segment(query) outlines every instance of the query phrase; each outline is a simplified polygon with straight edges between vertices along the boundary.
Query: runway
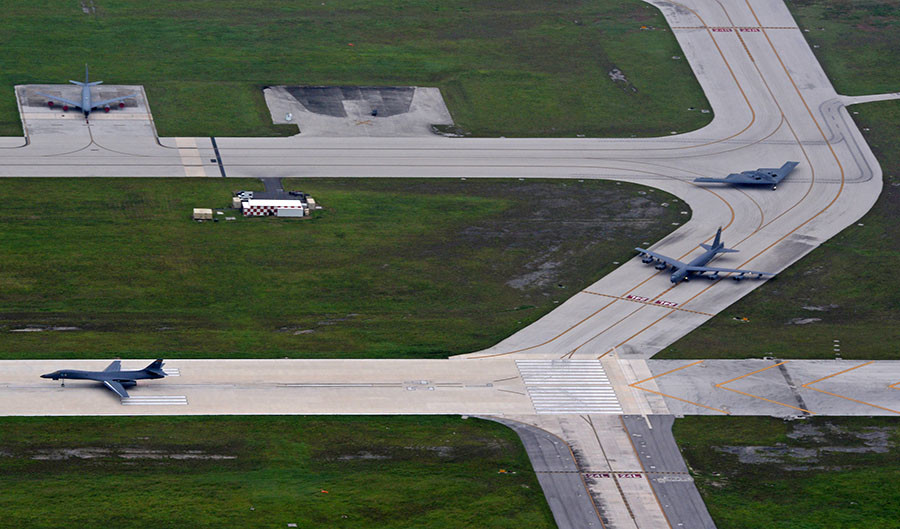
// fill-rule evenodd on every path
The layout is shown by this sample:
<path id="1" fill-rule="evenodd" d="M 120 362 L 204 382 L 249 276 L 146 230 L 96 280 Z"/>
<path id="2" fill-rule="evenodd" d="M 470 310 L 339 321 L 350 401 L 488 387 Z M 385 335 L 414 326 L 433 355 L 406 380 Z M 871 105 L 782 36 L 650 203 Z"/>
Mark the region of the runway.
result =
<path id="1" fill-rule="evenodd" d="M 660 242 L 635 240 L 635 244 L 686 261 L 696 256 L 721 225 L 725 244 L 741 252 L 715 260 L 711 265 L 780 272 L 869 211 L 882 189 L 882 171 L 844 105 L 878 98 L 846 98 L 836 93 L 781 0 L 650 1 L 663 12 L 715 113 L 712 124 L 693 132 L 649 139 L 353 138 L 157 138 L 146 96 L 131 110 L 92 117 L 89 124 L 24 107 L 24 86 L 18 90 L 27 138 L 0 138 L 0 176 L 272 177 L 600 178 L 636 182 L 668 191 L 691 206 L 693 217 Z M 35 378 L 37 374 L 81 363 L 102 369 L 104 361 L 0 362 L 0 415 L 281 413 L 324 414 L 457 414 L 498 416 L 540 428 L 569 443 L 602 527 L 677 527 L 647 475 L 640 467 L 642 451 L 627 434 L 638 426 L 620 416 L 708 413 L 785 415 L 806 414 L 897 414 L 893 401 L 895 363 L 837 366 L 825 363 L 758 361 L 659 364 L 649 358 L 761 284 L 757 281 L 697 280 L 673 286 L 666 275 L 634 258 L 534 323 L 488 349 L 448 360 L 252 361 L 172 361 L 182 374 L 133 390 L 134 404 L 122 406 L 110 392 L 84 384 L 61 388 Z M 790 159 L 801 163 L 777 191 L 694 185 L 692 179 L 780 165 Z M 563 360 L 593 362 L 588 380 L 578 380 Z M 555 506 L 584 514 L 584 502 Z M 878 374 L 879 386 L 866 385 L 864 377 Z M 701 519 L 679 510 L 684 520 Z"/>

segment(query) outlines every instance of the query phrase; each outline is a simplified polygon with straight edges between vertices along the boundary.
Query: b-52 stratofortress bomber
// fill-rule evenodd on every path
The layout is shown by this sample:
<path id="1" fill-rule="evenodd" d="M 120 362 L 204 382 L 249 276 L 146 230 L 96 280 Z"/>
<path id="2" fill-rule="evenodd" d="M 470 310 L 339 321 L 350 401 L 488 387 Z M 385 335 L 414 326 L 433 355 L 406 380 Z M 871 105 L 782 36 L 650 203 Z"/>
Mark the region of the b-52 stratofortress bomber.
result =
<path id="1" fill-rule="evenodd" d="M 124 388 L 136 386 L 137 380 L 165 378 L 166 374 L 162 369 L 163 359 L 158 359 L 143 369 L 126 371 L 121 370 L 121 361 L 117 360 L 112 362 L 104 371 L 88 371 L 67 369 L 41 375 L 41 378 L 57 380 L 63 379 L 63 385 L 66 380 L 91 380 L 101 382 L 109 389 L 116 393 L 121 399 L 130 397 Z"/>
<path id="2" fill-rule="evenodd" d="M 125 107 L 124 100 L 131 98 L 136 98 L 137 94 L 131 94 L 111 99 L 93 102 L 91 94 L 91 87 L 104 83 L 101 81 L 89 82 L 88 70 L 88 66 L 85 64 L 85 82 L 81 82 L 70 80 L 71 83 L 82 87 L 80 102 L 73 101 L 68 99 L 38 92 L 35 92 L 39 95 L 49 99 L 48 104 L 52 109 L 56 102 L 60 102 L 64 111 L 68 111 L 70 106 L 81 109 L 87 119 L 91 111 L 98 108 L 103 108 L 105 112 L 110 112 L 110 104 L 118 103 L 119 108 Z"/>
<path id="3" fill-rule="evenodd" d="M 739 250 L 725 248 L 721 238 L 721 226 L 717 232 L 712 245 L 703 244 L 699 245 L 707 251 L 688 263 L 683 263 L 677 260 L 643 248 L 635 248 L 642 257 L 642 262 L 646 264 L 656 262 L 655 269 L 664 270 L 671 265 L 673 272 L 670 279 L 673 284 L 677 284 L 683 281 L 689 281 L 693 275 L 704 277 L 713 280 L 718 279 L 720 273 L 733 273 L 732 279 L 738 281 L 745 278 L 745 275 L 749 274 L 757 279 L 761 279 L 765 276 L 772 276 L 776 274 L 765 272 L 737 269 L 710 267 L 704 266 L 717 255 L 721 253 L 735 253 Z"/>
<path id="4" fill-rule="evenodd" d="M 771 185 L 774 191 L 777 186 L 800 162 L 788 161 L 779 168 L 760 168 L 754 171 L 746 171 L 739 173 L 734 173 L 730 174 L 724 178 L 717 178 L 701 177 L 694 180 L 695 183 L 723 183 L 737 185 Z"/>

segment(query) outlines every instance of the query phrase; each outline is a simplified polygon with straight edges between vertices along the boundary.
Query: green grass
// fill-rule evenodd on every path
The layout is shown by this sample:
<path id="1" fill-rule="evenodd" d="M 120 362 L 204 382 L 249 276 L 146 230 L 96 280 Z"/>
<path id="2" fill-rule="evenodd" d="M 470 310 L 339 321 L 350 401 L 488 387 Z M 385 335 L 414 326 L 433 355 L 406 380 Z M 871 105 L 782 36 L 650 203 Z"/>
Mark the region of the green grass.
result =
<path id="1" fill-rule="evenodd" d="M 498 424 L 480 420 L 445 417 L 348 417 L 338 418 L 255 416 L 239 417 L 1 418 L 0 423 L 0 527 L 18 528 L 95 527 L 282 527 L 295 522 L 301 528 L 458 528 L 462 527 L 547 528 L 556 527 L 524 450 L 514 432 Z"/>
<path id="2" fill-rule="evenodd" d="M 838 93 L 852 95 L 892 92 L 900 90 L 900 71 L 897 67 L 900 45 L 900 0 L 787 0 L 787 4 L 820 62 Z"/>
<path id="3" fill-rule="evenodd" d="M 784 271 L 774 280 L 762 286 L 662 352 L 656 358 L 734 358 L 759 357 L 769 354 L 786 358 L 834 358 L 833 340 L 840 340 L 842 357 L 858 359 L 897 359 L 900 355 L 894 345 L 900 338 L 900 284 L 895 276 L 900 264 L 900 151 L 900 128 L 900 100 L 855 105 L 849 109 L 880 163 L 884 174 L 884 189 L 874 207 L 861 219 Z M 900 89 L 900 69 L 885 64 L 900 64 L 900 47 L 892 44 L 888 49 L 882 46 L 900 39 L 896 30 L 900 14 L 900 2 L 804 2 L 792 7 L 801 27 L 827 27 L 826 31 L 812 30 L 806 34 L 812 43 L 828 38 L 815 52 L 839 91 L 851 93 L 881 92 Z M 800 325 L 788 324 L 796 318 L 817 318 L 822 321 Z M 856 68 L 852 75 L 842 66 L 849 64 Z M 825 311 L 808 310 L 803 307 L 822 307 Z M 743 317 L 750 318 L 747 323 L 734 320 Z"/>
<path id="4" fill-rule="evenodd" d="M 791 422 L 765 417 L 717 417 L 697 416 L 676 420 L 673 432 L 718 529 L 829 529 L 872 528 L 887 529 L 900 527 L 895 507 L 900 501 L 900 489 L 895 485 L 900 473 L 900 422 L 895 418 L 867 418 L 863 417 L 817 418 Z M 742 460 L 735 452 L 748 450 L 766 457 L 763 461 Z"/>
<path id="5" fill-rule="evenodd" d="M 161 136 L 270 136 L 296 133 L 296 126 L 273 126 L 260 90 L 265 86 L 283 84 L 419 85 L 440 87 L 457 124 L 473 135 L 540 136 L 616 136 L 664 134 L 700 128 L 713 117 L 698 110 L 709 106 L 685 59 L 677 43 L 658 9 L 637 0 L 494 1 L 452 0 L 356 0 L 337 2 L 278 0 L 252 4 L 230 0 L 197 0 L 150 4 L 133 0 L 96 2 L 96 14 L 84 14 L 78 2 L 56 0 L 41 3 L 7 2 L 0 28 L 0 85 L 9 89 L 0 101 L 0 135 L 22 134 L 12 88 L 13 84 L 58 83 L 81 76 L 83 62 L 91 63 L 93 77 L 115 84 L 144 84 Z M 613 67 L 625 73 L 629 83 L 613 82 L 607 75 Z M 659 29 L 641 30 L 642 25 Z"/>
<path id="6" fill-rule="evenodd" d="M 179 357 L 441 357 L 487 347 L 520 329 L 632 256 L 633 240 L 657 240 L 689 217 L 678 214 L 685 207 L 673 196 L 639 186 L 611 182 L 375 179 L 315 179 L 285 182 L 288 187 L 308 191 L 326 208 L 309 220 L 239 217 L 236 221 L 198 224 L 189 220 L 192 207 L 227 205 L 233 190 L 262 187 L 258 180 L 206 179 L 3 179 L 5 204 L 0 213 L 0 358 L 142 357 L 174 354 Z M 13 332 L 34 326 L 79 328 L 71 331 Z"/>

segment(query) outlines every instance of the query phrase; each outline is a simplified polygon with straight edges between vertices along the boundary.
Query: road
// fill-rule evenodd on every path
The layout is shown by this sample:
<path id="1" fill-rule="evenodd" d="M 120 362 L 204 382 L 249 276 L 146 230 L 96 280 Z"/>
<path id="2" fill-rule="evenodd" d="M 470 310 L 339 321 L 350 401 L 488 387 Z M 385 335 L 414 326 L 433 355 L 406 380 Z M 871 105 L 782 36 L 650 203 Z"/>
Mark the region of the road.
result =
<path id="1" fill-rule="evenodd" d="M 843 105 L 877 98 L 846 98 L 836 93 L 781 0 L 685 0 L 681 2 L 650 1 L 662 10 L 716 115 L 711 124 L 697 131 L 649 139 L 334 138 L 297 136 L 289 138 L 157 138 L 145 96 L 134 109 L 93 117 L 90 124 L 28 105 L 28 86 L 17 89 L 28 139 L 0 138 L 0 176 L 382 177 L 436 177 L 601 178 L 635 182 L 669 191 L 690 206 L 694 215 L 651 249 L 682 260 L 690 260 L 722 225 L 725 244 L 741 251 L 714 261 L 715 265 L 779 272 L 864 215 L 876 201 L 882 186 L 881 169 Z M 0 414 L 241 413 L 455 413 L 499 415 L 538 427 L 569 442 L 604 527 L 672 527 L 667 491 L 659 494 L 638 466 L 650 446 L 624 444 L 634 425 L 619 414 L 744 413 L 786 414 L 846 411 L 895 414 L 888 386 L 858 399 L 846 380 L 858 380 L 869 367 L 846 366 L 847 372 L 821 366 L 795 371 L 799 363 L 753 366 L 705 363 L 715 376 L 702 377 L 688 362 L 661 371 L 647 359 L 760 285 L 760 281 L 694 281 L 673 286 L 666 276 L 634 258 L 572 298 L 540 320 L 486 350 L 435 363 L 392 364 L 388 361 L 349 361 L 345 364 L 279 364 L 271 362 L 212 361 L 195 370 L 192 361 L 182 361 L 183 378 L 140 387 L 143 396 L 169 397 L 176 388 L 187 403 L 148 399 L 125 408 L 87 387 L 50 388 L 31 378 L 37 371 L 59 368 L 60 362 L 0 364 Z M 789 159 L 801 164 L 777 191 L 694 185 L 692 179 L 781 164 Z M 558 360 L 599 361 L 602 367 L 583 382 L 564 363 L 531 364 L 547 374 L 523 374 L 520 363 Z M 572 503 L 555 504 L 554 511 L 583 512 L 584 503 L 569 491 Z M 879 370 L 887 382 L 898 369 L 892 363 Z M 819 369 L 819 380 L 803 378 Z M 687 507 L 695 500 L 671 500 Z M 201 382 L 185 384 L 189 374 Z"/>

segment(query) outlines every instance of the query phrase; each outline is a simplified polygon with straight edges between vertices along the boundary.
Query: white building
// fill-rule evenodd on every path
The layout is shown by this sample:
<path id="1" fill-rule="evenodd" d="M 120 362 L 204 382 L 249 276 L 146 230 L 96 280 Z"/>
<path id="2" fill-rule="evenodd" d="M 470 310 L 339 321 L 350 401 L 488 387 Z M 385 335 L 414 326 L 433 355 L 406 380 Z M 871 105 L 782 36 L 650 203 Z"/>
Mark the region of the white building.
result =
<path id="1" fill-rule="evenodd" d="M 308 215 L 308 209 L 300 199 L 248 199 L 241 202 L 243 216 L 277 216 L 279 210 L 298 210 L 302 211 L 302 216 Z"/>

